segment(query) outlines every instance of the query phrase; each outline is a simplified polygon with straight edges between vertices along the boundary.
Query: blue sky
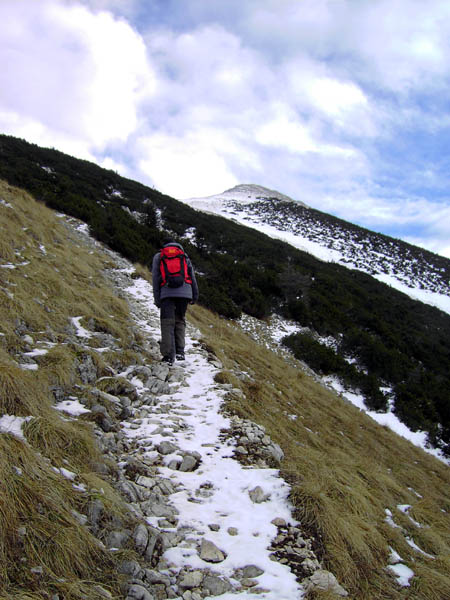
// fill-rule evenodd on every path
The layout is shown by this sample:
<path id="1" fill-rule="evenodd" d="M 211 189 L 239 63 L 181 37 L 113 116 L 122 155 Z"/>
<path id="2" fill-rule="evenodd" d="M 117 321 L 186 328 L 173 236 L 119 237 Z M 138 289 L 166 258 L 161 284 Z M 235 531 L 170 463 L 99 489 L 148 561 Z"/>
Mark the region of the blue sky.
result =
<path id="1" fill-rule="evenodd" d="M 1 0 L 0 5 L 0 131 L 85 158 L 181 199 L 215 194 L 241 183 L 255 183 L 277 190 L 318 209 L 424 247 L 450 257 L 450 197 L 448 179 L 450 156 L 450 2 L 444 0 L 110 0 Z"/>

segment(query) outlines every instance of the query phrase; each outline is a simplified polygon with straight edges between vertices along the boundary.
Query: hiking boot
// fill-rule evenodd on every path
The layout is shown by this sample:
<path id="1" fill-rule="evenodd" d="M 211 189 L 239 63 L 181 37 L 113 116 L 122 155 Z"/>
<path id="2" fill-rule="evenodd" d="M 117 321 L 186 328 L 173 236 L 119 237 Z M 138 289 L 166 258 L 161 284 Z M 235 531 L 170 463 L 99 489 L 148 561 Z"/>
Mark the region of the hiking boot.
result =
<path id="1" fill-rule="evenodd" d="M 183 361 L 185 360 L 185 356 L 184 351 L 180 351 L 176 353 L 176 360 L 179 361 Z"/>
<path id="2" fill-rule="evenodd" d="M 174 361 L 173 357 L 171 356 L 165 355 L 167 356 L 163 356 L 162 361 L 163 362 L 169 364 L 169 365 L 173 365 Z"/>

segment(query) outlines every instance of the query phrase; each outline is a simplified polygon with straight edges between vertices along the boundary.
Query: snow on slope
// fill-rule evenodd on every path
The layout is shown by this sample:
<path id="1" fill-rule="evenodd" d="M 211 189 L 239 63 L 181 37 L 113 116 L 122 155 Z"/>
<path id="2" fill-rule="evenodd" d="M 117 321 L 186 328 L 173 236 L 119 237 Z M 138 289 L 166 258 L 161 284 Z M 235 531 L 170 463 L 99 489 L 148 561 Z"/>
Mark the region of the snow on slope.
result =
<path id="1" fill-rule="evenodd" d="M 220 194 L 204 198 L 191 198 L 183 201 L 195 209 L 220 215 L 258 230 L 273 238 L 280 239 L 301 250 L 309 253 L 321 260 L 336 263 L 368 273 L 379 280 L 419 301 L 432 305 L 450 314 L 450 290 L 448 280 L 448 268 L 443 267 L 447 260 L 437 256 L 435 261 L 430 259 L 431 254 L 388 237 L 377 234 L 316 211 L 278 192 L 260 186 L 247 184 L 237 186 Z"/>

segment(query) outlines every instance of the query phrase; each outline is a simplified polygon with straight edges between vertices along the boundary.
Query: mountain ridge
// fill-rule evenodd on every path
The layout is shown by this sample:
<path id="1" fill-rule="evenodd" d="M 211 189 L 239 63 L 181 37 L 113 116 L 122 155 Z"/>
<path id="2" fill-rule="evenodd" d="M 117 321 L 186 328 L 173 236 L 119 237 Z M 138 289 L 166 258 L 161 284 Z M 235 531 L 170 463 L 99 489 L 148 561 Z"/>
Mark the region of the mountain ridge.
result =
<path id="1" fill-rule="evenodd" d="M 309 207 L 278 192 L 254 185 L 244 185 L 235 187 L 219 194 L 201 198 L 194 198 L 182 200 L 194 208 L 217 214 L 236 221 L 278 238 L 325 261 L 336 263 L 365 272 L 420 301 L 428 303 L 450 314 L 450 260 L 427 250 L 383 234 L 378 233 Z"/>

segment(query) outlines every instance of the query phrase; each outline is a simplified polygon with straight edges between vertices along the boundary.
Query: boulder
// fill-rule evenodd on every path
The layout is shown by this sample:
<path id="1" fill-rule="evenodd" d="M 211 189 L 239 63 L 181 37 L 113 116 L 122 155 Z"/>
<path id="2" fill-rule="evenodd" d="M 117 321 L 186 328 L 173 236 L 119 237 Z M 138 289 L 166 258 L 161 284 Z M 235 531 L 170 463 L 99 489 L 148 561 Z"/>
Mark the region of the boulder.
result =
<path id="1" fill-rule="evenodd" d="M 307 592 L 316 591 L 318 590 L 331 592 L 339 596 L 343 597 L 347 597 L 348 593 L 337 581 L 335 577 L 331 572 L 324 570 L 317 570 L 309 579 L 306 589 Z"/>
<path id="2" fill-rule="evenodd" d="M 226 557 L 224 553 L 212 542 L 209 540 L 204 539 L 202 542 L 199 555 L 201 559 L 207 562 L 214 563 L 218 563 L 223 561 Z"/>

